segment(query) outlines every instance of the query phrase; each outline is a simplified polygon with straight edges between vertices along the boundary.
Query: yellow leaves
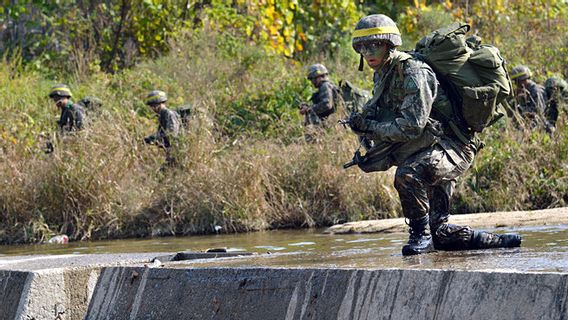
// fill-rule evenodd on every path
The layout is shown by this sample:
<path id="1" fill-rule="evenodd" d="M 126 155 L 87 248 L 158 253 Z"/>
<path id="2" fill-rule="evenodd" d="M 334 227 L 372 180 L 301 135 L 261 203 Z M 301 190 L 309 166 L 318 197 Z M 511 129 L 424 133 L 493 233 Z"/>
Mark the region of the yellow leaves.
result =
<path id="1" fill-rule="evenodd" d="M 295 50 L 299 52 L 300 52 L 304 50 L 304 48 L 301 42 L 300 41 L 296 41 L 295 44 Z"/>

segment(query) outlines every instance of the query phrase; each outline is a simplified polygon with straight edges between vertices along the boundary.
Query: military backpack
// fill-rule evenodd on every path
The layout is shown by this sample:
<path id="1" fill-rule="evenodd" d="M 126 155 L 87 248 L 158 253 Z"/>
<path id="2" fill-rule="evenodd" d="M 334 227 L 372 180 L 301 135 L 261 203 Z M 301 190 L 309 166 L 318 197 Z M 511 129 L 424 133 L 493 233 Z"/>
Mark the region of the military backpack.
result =
<path id="1" fill-rule="evenodd" d="M 463 132 L 480 132 L 486 127 L 497 121 L 504 113 L 499 110 L 499 104 L 512 94 L 512 85 L 505 65 L 505 61 L 496 47 L 489 45 L 483 45 L 466 41 L 465 35 L 470 29 L 469 25 L 458 22 L 432 32 L 421 39 L 416 45 L 415 51 L 411 53 L 425 62 L 433 68 L 440 83 L 446 92 L 451 102 L 451 111 L 434 107 L 432 116 L 437 119 L 450 124 L 453 129 L 457 127 Z"/>

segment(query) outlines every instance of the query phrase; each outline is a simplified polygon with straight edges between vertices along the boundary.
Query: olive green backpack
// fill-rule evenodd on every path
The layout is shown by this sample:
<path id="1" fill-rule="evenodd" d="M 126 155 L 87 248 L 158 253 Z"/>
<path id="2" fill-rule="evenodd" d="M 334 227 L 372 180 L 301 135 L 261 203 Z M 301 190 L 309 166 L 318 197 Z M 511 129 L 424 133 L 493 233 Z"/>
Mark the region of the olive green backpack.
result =
<path id="1" fill-rule="evenodd" d="M 434 70 L 438 79 L 452 102 L 451 110 L 446 110 L 434 107 L 433 116 L 439 120 L 449 122 L 452 127 L 459 127 L 462 132 L 479 132 L 499 119 L 504 113 L 498 109 L 500 103 L 512 94 L 512 86 L 505 65 L 505 61 L 496 47 L 489 45 L 482 45 L 466 42 L 465 34 L 469 31 L 470 26 L 463 23 L 454 23 L 446 27 L 436 30 L 427 35 L 418 42 L 413 54 L 431 66 Z"/>

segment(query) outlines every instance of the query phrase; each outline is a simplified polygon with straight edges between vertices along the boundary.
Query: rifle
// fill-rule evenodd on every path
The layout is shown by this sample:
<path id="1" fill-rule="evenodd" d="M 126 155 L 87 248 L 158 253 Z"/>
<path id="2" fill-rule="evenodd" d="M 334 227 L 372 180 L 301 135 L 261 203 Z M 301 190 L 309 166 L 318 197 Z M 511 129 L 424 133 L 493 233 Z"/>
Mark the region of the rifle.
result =
<path id="1" fill-rule="evenodd" d="M 359 147 L 355 152 L 352 160 L 344 164 L 342 168 L 346 169 L 352 166 L 357 165 L 364 164 L 368 161 L 369 168 L 364 168 L 360 166 L 362 170 L 366 172 L 375 171 L 383 171 L 387 169 L 391 166 L 391 162 L 389 158 L 390 154 L 399 147 L 400 143 L 383 142 L 379 144 L 368 149 L 366 153 L 362 155 L 360 150 L 362 145 L 361 143 Z"/>

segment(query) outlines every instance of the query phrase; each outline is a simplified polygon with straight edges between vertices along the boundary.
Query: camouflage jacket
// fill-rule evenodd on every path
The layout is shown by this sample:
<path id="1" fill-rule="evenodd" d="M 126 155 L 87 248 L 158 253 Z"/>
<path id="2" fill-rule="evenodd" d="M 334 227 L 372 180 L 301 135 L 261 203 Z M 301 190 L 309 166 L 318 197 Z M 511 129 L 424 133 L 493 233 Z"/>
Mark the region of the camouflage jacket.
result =
<path id="1" fill-rule="evenodd" d="M 529 79 L 526 87 L 522 87 L 518 88 L 517 93 L 518 105 L 519 111 L 523 114 L 527 113 L 531 113 L 539 115 L 544 115 L 545 107 L 545 91 L 543 86 L 537 84 L 533 81 Z"/>
<path id="2" fill-rule="evenodd" d="M 407 53 L 395 51 L 390 62 L 374 74 L 373 98 L 366 104 L 363 110 L 366 126 L 364 138 L 372 141 L 372 145 L 378 146 L 388 144 L 398 145 L 389 155 L 396 165 L 418 151 L 438 143 L 444 148 L 451 158 L 457 160 L 460 155 L 459 149 L 465 146 L 453 134 L 444 134 L 451 131 L 445 125 L 431 117 L 431 112 L 434 104 L 441 109 L 449 107 L 450 102 L 440 85 L 432 68 L 425 63 L 412 57 Z"/>
<path id="3" fill-rule="evenodd" d="M 334 98 L 334 90 L 339 90 L 328 80 L 323 80 L 320 87 L 319 86 L 318 91 L 311 95 L 311 99 L 312 105 L 309 110 L 305 117 L 305 125 L 318 125 L 330 115 L 334 113 L 336 108 Z"/>
<path id="4" fill-rule="evenodd" d="M 67 105 L 61 110 L 60 118 L 58 122 L 58 126 L 62 132 L 66 132 L 78 130 L 82 129 L 84 124 L 85 118 L 85 113 L 83 108 L 79 105 L 69 101 Z"/>
<path id="5" fill-rule="evenodd" d="M 156 142 L 167 148 L 171 147 L 171 143 L 170 139 L 178 136 L 179 134 L 181 122 L 180 116 L 175 112 L 167 108 L 163 108 L 159 113 L 159 121 L 158 128 L 155 134 L 151 135 L 145 139 L 150 143 Z"/>

